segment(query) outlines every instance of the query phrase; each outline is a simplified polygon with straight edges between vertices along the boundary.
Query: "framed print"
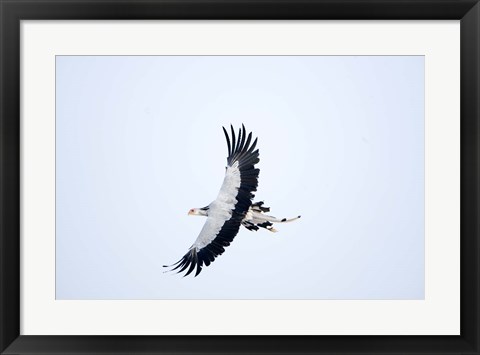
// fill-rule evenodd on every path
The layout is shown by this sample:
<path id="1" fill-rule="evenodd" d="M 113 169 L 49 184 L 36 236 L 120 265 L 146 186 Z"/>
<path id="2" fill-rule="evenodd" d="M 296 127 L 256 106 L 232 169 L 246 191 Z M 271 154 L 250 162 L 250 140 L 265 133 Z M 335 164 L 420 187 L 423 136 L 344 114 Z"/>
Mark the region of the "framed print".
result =
<path id="1" fill-rule="evenodd" d="M 69 353 L 423 353 L 478 354 L 478 126 L 479 4 L 475 1 L 359 2 L 228 1 L 224 2 L 42 1 L 31 2 L 2 0 L 1 5 L 2 110 L 1 317 L 0 347 L 2 354 Z"/>

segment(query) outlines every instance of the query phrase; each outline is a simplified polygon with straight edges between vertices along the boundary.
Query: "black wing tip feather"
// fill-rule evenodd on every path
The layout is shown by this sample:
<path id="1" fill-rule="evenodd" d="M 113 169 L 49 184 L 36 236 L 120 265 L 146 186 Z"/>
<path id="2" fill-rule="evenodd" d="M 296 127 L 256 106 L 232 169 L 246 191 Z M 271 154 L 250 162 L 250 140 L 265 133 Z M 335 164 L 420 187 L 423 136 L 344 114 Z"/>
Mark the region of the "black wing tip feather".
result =
<path id="1" fill-rule="evenodd" d="M 213 252 L 209 257 L 204 250 L 208 247 L 208 246 L 198 251 L 194 248 L 189 250 L 177 263 L 170 265 L 163 265 L 163 267 L 169 267 L 167 268 L 175 267 L 164 272 L 171 272 L 176 271 L 176 275 L 177 274 L 184 272 L 183 278 L 189 275 L 196 269 L 193 277 L 197 277 L 203 269 L 203 265 L 208 266 L 212 262 L 213 262 L 216 257 L 217 256 L 224 252 L 223 251 L 215 255 Z"/>
<path id="2" fill-rule="evenodd" d="M 184 277 L 192 273 L 196 269 L 194 277 L 198 276 L 202 271 L 204 266 L 206 267 L 213 263 L 217 257 L 224 253 L 226 247 L 228 247 L 238 233 L 240 226 L 240 220 L 230 219 L 223 226 L 213 241 L 201 249 L 199 250 L 193 247 L 176 263 L 172 265 L 163 267 L 174 267 L 170 271 L 174 271 L 178 270 L 177 274 L 186 271 Z"/>
<path id="3" fill-rule="evenodd" d="M 223 125 L 222 127 L 227 143 L 228 152 L 227 163 L 232 164 L 238 160 L 240 165 L 244 165 L 245 168 L 251 168 L 259 161 L 258 157 L 259 153 L 255 148 L 258 141 L 257 136 L 251 144 L 253 132 L 247 132 L 244 124 L 242 124 L 238 131 L 238 136 L 235 132 L 235 130 L 232 124 L 230 124 L 230 135 L 227 130 Z"/>
<path id="4" fill-rule="evenodd" d="M 231 152 L 231 149 L 230 140 L 226 129 L 222 125 L 222 128 L 224 132 L 227 142 L 228 153 L 230 156 Z"/>
<path id="5" fill-rule="evenodd" d="M 171 269 L 164 272 L 171 272 L 175 271 L 179 269 L 176 273 L 177 274 L 181 273 L 187 270 L 183 277 L 187 276 L 192 273 L 195 268 L 197 268 L 194 276 L 196 277 L 201 272 L 202 268 L 202 263 L 198 259 L 198 253 L 196 249 L 192 248 L 178 261 L 171 265 L 163 265 L 164 268 L 169 268 L 174 267 Z"/>

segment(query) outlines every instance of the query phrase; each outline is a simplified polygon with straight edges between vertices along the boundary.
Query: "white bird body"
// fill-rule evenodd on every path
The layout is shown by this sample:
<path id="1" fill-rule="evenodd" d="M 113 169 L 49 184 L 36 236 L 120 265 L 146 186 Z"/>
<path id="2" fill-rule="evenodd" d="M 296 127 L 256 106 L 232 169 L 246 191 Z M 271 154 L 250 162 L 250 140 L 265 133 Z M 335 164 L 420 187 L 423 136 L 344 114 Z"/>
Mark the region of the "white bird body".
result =
<path id="1" fill-rule="evenodd" d="M 300 218 L 301 216 L 296 217 L 287 219 L 288 218 L 279 218 L 265 214 L 264 212 L 271 209 L 268 207 L 263 207 L 263 201 L 256 203 L 252 204 L 242 221 L 242 225 L 247 229 L 255 231 L 259 229 L 258 227 L 264 228 L 272 232 L 277 232 L 277 230 L 272 227 L 273 223 L 286 223 L 294 221 Z M 193 208 L 195 209 L 190 210 L 189 215 L 209 216 L 212 215 L 212 203 L 203 209 Z"/>
<path id="2" fill-rule="evenodd" d="M 227 142 L 228 150 L 227 166 L 223 182 L 217 197 L 214 201 L 204 208 L 194 208 L 189 211 L 189 215 L 199 215 L 208 217 L 197 238 L 186 254 L 176 263 L 170 266 L 176 266 L 171 270 L 186 271 L 185 277 L 196 268 L 195 277 L 201 272 L 203 266 L 208 266 L 220 255 L 224 252 L 224 248 L 230 245 L 242 225 L 251 231 L 255 231 L 262 227 L 274 233 L 273 223 L 280 223 L 289 222 L 300 218 L 300 216 L 290 219 L 279 219 L 263 213 L 271 210 L 267 207 L 263 207 L 263 202 L 252 203 L 258 182 L 259 169 L 255 168 L 255 164 L 259 162 L 259 150 L 255 150 L 257 138 L 251 145 L 252 133 L 246 134 L 244 125 L 239 132 L 237 142 L 233 128 L 231 126 L 231 141 L 225 128 L 223 128 Z"/>

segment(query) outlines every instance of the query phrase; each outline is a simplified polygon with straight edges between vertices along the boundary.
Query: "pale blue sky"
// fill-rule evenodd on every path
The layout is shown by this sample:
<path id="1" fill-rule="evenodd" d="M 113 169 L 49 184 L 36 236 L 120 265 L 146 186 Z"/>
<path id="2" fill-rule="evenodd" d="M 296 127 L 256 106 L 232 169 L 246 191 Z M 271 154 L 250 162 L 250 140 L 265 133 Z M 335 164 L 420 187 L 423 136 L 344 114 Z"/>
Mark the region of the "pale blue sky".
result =
<path id="1" fill-rule="evenodd" d="M 424 57 L 418 56 L 58 56 L 56 62 L 56 299 L 424 299 Z M 256 200 L 264 200 L 276 217 L 303 216 L 292 224 L 277 225 L 278 233 L 240 231 L 231 246 L 196 278 L 163 273 L 162 264 L 171 264 L 181 258 L 196 238 L 205 220 L 187 215 L 189 208 L 205 206 L 215 198 L 222 182 L 226 160 L 226 144 L 221 127 L 231 123 L 238 127 L 242 123 L 259 138 L 261 172 Z"/>

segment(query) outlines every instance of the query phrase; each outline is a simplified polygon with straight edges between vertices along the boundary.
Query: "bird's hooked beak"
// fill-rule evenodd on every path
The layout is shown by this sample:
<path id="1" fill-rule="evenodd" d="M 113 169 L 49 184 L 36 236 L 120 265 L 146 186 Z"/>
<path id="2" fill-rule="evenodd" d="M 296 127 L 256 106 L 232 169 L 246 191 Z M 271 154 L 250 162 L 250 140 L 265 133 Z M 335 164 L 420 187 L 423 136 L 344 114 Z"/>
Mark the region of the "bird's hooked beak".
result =
<path id="1" fill-rule="evenodd" d="M 189 210 L 188 215 L 203 216 L 208 216 L 207 209 L 208 211 L 208 207 L 203 207 L 205 208 L 193 208 Z"/>

